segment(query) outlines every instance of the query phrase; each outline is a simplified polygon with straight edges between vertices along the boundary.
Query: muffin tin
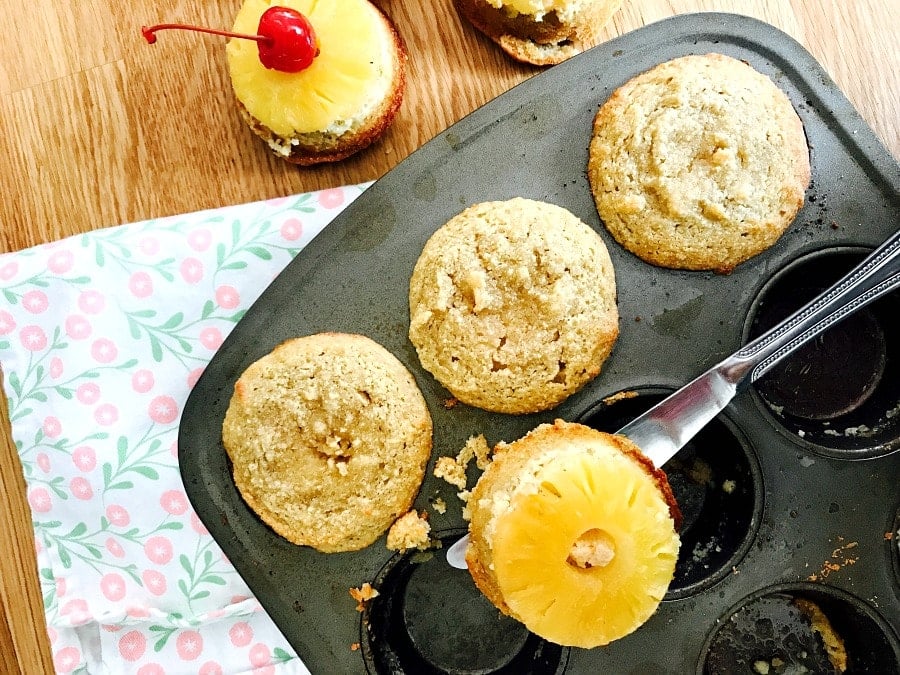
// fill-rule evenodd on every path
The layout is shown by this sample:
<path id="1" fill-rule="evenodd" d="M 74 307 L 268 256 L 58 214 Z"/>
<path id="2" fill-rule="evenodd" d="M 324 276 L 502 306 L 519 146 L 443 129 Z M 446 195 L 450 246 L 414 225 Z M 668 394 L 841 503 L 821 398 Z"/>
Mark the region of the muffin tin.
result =
<path id="1" fill-rule="evenodd" d="M 435 427 L 433 459 L 415 506 L 428 512 L 434 534 L 447 546 L 465 531 L 456 489 L 430 474 L 436 457 L 456 454 L 471 434 L 484 433 L 490 443 L 515 440 L 538 424 L 560 417 L 612 430 L 666 393 L 692 379 L 845 270 L 894 231 L 900 222 L 900 169 L 815 60 L 787 35 L 753 19 L 730 14 L 681 15 L 622 36 L 535 76 L 438 135 L 369 188 L 297 257 L 258 299 L 212 360 L 185 405 L 179 436 L 179 458 L 186 490 L 199 516 L 311 671 L 326 673 L 651 673 L 782 672 L 814 664 L 822 648 L 795 598 L 815 602 L 847 644 L 851 672 L 900 673 L 900 407 L 897 292 L 875 303 L 856 323 L 806 358 L 817 369 L 813 378 L 795 361 L 741 395 L 666 467 L 687 518 L 676 578 L 656 614 L 636 632 L 602 649 L 567 649 L 545 642 L 491 608 L 463 572 L 448 567 L 440 550 L 392 555 L 381 540 L 359 552 L 326 555 L 292 545 L 269 530 L 243 503 L 233 483 L 221 439 L 221 424 L 235 380 L 247 366 L 287 338 L 326 330 L 367 334 L 395 354 L 413 372 L 431 409 Z M 744 59 L 786 91 L 805 125 L 814 172 L 806 203 L 777 245 L 724 276 L 653 268 L 623 250 L 608 236 L 597 216 L 585 174 L 591 123 L 596 109 L 615 88 L 637 73 L 676 56 L 715 51 Z M 447 403 L 449 395 L 420 365 L 406 336 L 408 279 L 422 246 L 435 229 L 471 203 L 518 196 L 544 200 L 567 207 L 604 237 L 616 268 L 621 335 L 599 378 L 551 412 L 509 417 Z M 368 581 L 382 592 L 359 614 L 348 590 Z M 432 508 L 438 497 L 448 505 L 443 515 Z M 468 482 L 478 479 L 473 462 Z"/>

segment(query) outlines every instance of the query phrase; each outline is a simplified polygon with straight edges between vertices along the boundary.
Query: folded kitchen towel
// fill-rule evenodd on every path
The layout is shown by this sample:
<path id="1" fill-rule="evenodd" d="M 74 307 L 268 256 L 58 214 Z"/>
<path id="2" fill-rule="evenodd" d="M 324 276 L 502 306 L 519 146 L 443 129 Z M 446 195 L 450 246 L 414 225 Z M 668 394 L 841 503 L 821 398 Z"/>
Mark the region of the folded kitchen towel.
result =
<path id="1" fill-rule="evenodd" d="M 58 672 L 163 674 L 200 673 L 304 673 L 308 672 L 193 512 L 184 491 L 177 463 L 176 439 L 180 414 L 189 392 L 210 358 L 249 306 L 289 261 L 338 213 L 366 188 L 365 184 L 103 229 L 0 257 L 0 354 L 14 442 L 22 462 L 33 519 L 38 567 L 54 663 Z"/>

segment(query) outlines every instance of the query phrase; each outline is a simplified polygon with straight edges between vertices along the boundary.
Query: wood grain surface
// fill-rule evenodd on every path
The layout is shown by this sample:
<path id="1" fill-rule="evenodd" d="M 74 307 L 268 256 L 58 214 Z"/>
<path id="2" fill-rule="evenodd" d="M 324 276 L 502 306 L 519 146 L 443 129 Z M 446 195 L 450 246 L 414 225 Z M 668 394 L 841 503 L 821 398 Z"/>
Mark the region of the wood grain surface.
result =
<path id="1" fill-rule="evenodd" d="M 7 23 L 0 45 L 0 252 L 11 251 L 106 226 L 375 179 L 456 120 L 540 70 L 513 62 L 456 16 L 450 0 L 383 0 L 378 3 L 394 19 L 406 41 L 410 58 L 407 94 L 397 120 L 380 142 L 355 157 L 335 165 L 300 169 L 273 157 L 239 120 L 228 80 L 222 39 L 185 32 L 164 32 L 152 47 L 140 38 L 140 25 L 176 21 L 230 28 L 241 1 L 160 0 L 154 4 L 108 0 L 41 0 L 31 3 L 0 0 Z M 672 15 L 702 10 L 747 14 L 771 23 L 799 41 L 817 58 L 895 157 L 900 157 L 900 0 L 627 0 L 605 31 L 604 40 Z M 0 628 L 0 670 L 33 674 L 53 671 L 34 559 L 34 543 L 21 468 L 9 431 L 6 399 L 0 395 Z"/>

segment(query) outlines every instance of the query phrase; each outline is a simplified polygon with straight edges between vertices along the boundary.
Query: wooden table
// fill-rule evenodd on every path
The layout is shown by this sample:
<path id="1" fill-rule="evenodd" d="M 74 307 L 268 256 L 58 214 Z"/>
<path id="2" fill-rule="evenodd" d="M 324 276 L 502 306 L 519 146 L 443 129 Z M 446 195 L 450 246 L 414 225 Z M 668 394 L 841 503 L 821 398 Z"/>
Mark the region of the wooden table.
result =
<path id="1" fill-rule="evenodd" d="M 395 20 L 408 45 L 409 87 L 400 115 L 384 138 L 362 154 L 334 166 L 300 169 L 270 156 L 238 119 L 228 81 L 222 39 L 181 32 L 165 33 L 152 48 L 140 38 L 140 25 L 174 20 L 228 28 L 241 1 L 162 0 L 156 3 L 124 3 L 111 0 L 45 0 L 35 3 L 0 0 L 8 23 L 0 49 L 0 252 L 12 251 L 104 226 L 376 179 L 426 141 L 478 106 L 539 71 L 513 62 L 456 16 L 450 0 L 383 0 L 379 3 Z M 796 38 L 819 60 L 896 158 L 900 156 L 900 2 L 894 0 L 628 0 L 604 33 L 607 39 L 674 14 L 698 11 L 724 11 L 748 14 L 769 22 Z M 32 532 L 20 464 L 10 437 L 5 397 L 0 410 L 0 631 L 0 664 L 18 664 L 21 673 L 53 671 L 37 579 Z"/>

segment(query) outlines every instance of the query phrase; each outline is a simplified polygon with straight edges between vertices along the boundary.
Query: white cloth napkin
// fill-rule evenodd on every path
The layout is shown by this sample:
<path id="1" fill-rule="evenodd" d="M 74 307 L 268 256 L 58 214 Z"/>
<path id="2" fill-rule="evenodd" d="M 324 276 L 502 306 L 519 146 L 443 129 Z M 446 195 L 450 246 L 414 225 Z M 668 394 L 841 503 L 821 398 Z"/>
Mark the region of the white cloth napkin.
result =
<path id="1" fill-rule="evenodd" d="M 0 354 L 13 436 L 22 463 L 33 520 L 38 567 L 54 663 L 58 672 L 156 675 L 234 673 L 308 673 L 306 669 L 193 512 L 186 497 L 177 464 L 176 438 L 180 413 L 190 390 L 214 352 L 248 307 L 289 261 L 338 213 L 366 188 L 365 184 L 132 224 L 93 232 L 0 257 Z"/>

